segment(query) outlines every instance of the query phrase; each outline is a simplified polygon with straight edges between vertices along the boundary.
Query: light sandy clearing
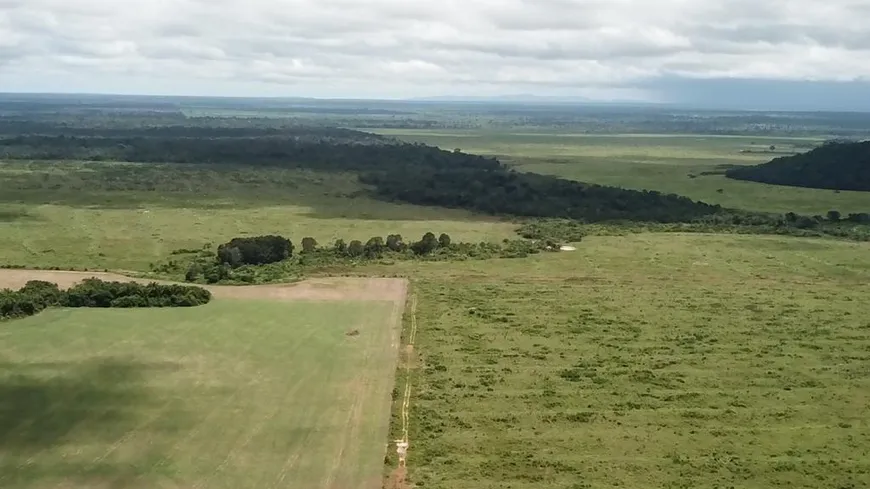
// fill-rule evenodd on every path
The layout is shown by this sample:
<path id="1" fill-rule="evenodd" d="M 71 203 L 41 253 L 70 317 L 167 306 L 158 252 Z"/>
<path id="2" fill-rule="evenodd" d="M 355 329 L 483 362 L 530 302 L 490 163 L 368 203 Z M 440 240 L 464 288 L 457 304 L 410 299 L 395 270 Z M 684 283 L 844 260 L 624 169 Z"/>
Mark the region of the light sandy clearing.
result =
<path id="1" fill-rule="evenodd" d="M 386 278 L 343 277 L 341 278 L 318 278 L 290 284 L 242 286 L 205 286 L 216 298 L 231 299 L 261 299 L 290 301 L 297 300 L 336 301 L 388 301 L 403 305 L 407 288 L 407 281 L 403 279 Z M 39 280 L 57 283 L 62 288 L 68 288 L 88 278 L 96 278 L 107 281 L 134 281 L 144 283 L 153 282 L 153 280 L 132 278 L 112 273 L 32 270 L 12 270 L 2 269 L 0 273 L 0 288 L 21 288 L 30 280 Z"/>

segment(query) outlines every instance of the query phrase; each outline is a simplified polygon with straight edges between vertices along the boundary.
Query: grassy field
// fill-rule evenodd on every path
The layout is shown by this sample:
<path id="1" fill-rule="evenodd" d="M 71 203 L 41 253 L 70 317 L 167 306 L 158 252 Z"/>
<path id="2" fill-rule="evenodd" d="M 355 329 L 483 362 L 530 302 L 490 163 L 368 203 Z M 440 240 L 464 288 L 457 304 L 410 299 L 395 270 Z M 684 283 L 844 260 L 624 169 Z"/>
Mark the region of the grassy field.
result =
<path id="1" fill-rule="evenodd" d="M 198 248 L 207 243 L 219 243 L 238 236 L 276 233 L 287 236 L 297 243 L 305 236 L 315 237 L 320 243 L 332 243 L 336 238 L 365 240 L 376 235 L 400 234 L 417 239 L 427 231 L 446 232 L 465 241 L 499 240 L 514 235 L 515 225 L 458 211 L 381 202 L 365 197 L 354 176 L 318 173 L 299 170 L 183 167 L 178 165 L 0 162 L 0 263 L 81 268 L 89 267 L 147 271 L 149 263 L 161 261 L 178 248 Z"/>
<path id="2" fill-rule="evenodd" d="M 417 304 L 409 467 L 411 480 L 425 488 L 521 488 L 796 487 L 843 489 L 870 486 L 870 370 L 870 272 L 868 243 L 738 235 L 633 234 L 585 239 L 576 252 L 538 255 L 527 259 L 373 265 L 353 272 L 413 277 Z M 396 357 L 386 319 L 390 305 L 373 303 L 294 304 L 219 300 L 201 309 L 118 311 L 55 310 L 0 326 L 0 487 L 36 489 L 52 487 L 356 487 L 379 484 L 386 418 L 383 411 Z M 245 235 L 279 233 L 298 241 L 309 234 L 322 242 L 399 233 L 412 238 L 429 231 L 450 233 L 456 241 L 496 240 L 513 236 L 514 224 L 455 211 L 382 203 L 364 196 L 352 176 L 281 170 L 117 164 L 1 162 L 0 167 L 0 264 L 144 270 L 173 251 Z M 753 164 L 773 155 L 739 152 L 776 146 L 783 154 L 815 143 L 800 139 L 403 132 L 392 134 L 467 151 L 501 155 L 514 166 L 593 182 L 672 191 L 728 206 L 782 212 L 868 211 L 868 195 L 771 187 L 699 174 L 726 164 Z"/>
<path id="3" fill-rule="evenodd" d="M 420 359 L 412 378 L 415 389 L 411 413 L 411 480 L 426 488 L 723 488 L 734 487 L 853 488 L 870 486 L 870 370 L 870 269 L 867 244 L 776 237 L 642 234 L 623 237 L 587 238 L 576 252 L 543 255 L 528 259 L 411 266 L 419 301 L 415 352 Z"/>
<path id="4" fill-rule="evenodd" d="M 156 488 L 380 487 L 392 373 L 395 365 L 398 328 L 389 323 L 393 304 L 378 302 L 291 303 L 221 300 L 201 308 L 164 310 L 50 310 L 36 317 L 0 324 L 0 488 Z M 351 337 L 345 334 L 355 329 L 361 334 Z"/>
<path id="5" fill-rule="evenodd" d="M 502 161 L 524 171 L 549 174 L 580 181 L 638 189 L 646 189 L 678 194 L 726 207 L 782 213 L 791 212 L 823 215 L 830 210 L 844 212 L 867 212 L 870 208 L 870 192 L 845 192 L 777 186 L 727 179 L 721 174 L 727 165 L 752 165 L 766 162 L 775 157 L 806 151 L 822 141 L 817 139 L 770 137 L 639 135 L 602 135 L 455 131 L 389 130 L 378 129 L 372 131 L 406 140 L 436 145 L 446 149 L 459 148 L 467 152 L 499 156 Z M 771 145 L 777 147 L 774 153 L 768 153 Z"/>

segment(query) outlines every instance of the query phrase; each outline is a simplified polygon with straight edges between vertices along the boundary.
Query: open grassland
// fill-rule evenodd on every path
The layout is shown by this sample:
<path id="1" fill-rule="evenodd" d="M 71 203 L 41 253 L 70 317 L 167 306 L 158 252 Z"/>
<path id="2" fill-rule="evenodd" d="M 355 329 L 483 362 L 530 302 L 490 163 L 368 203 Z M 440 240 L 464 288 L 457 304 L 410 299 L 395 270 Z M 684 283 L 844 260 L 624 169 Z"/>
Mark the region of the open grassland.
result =
<path id="1" fill-rule="evenodd" d="M 288 487 L 379 488 L 398 335 L 396 308 L 393 302 L 291 302 L 218 300 L 201 308 L 154 310 L 50 310 L 34 317 L 0 324 L 0 488 L 253 488 Z"/>
<path id="2" fill-rule="evenodd" d="M 416 280 L 417 309 L 416 368 L 412 375 L 410 480 L 428 488 L 717 488 L 854 488 L 870 486 L 870 302 L 870 248 L 865 244 L 777 237 L 642 234 L 623 237 L 597 237 L 584 240 L 576 252 L 542 255 L 526 260 L 408 265 Z"/>
<path id="3" fill-rule="evenodd" d="M 378 129 L 372 131 L 406 140 L 436 145 L 446 149 L 459 148 L 466 152 L 497 156 L 504 162 L 520 170 L 553 175 L 585 182 L 629 188 L 654 190 L 682 195 L 731 208 L 782 213 L 791 212 L 823 215 L 831 209 L 845 213 L 870 211 L 870 193 L 823 190 L 777 186 L 727 179 L 723 173 L 729 165 L 753 165 L 766 162 L 776 157 L 807 151 L 820 143 L 822 139 L 755 136 L 594 135 L 563 133 L 532 133 L 449 131 L 389 130 Z"/>
<path id="4" fill-rule="evenodd" d="M 870 486 L 870 370 L 870 269 L 868 244 L 780 237 L 655 234 L 585 238 L 576 252 L 538 255 L 526 259 L 369 265 L 353 273 L 410 276 L 415 282 L 417 335 L 414 349 L 406 349 L 412 385 L 409 470 L 411 481 L 430 488 L 522 488 L 795 487 L 840 489 Z M 335 302 L 320 304 L 228 300 L 219 296 L 211 305 L 191 310 L 125 311 L 56 310 L 0 326 L 0 487 L 36 489 L 46 487 L 376 487 L 380 482 L 388 396 L 394 372 L 396 331 L 388 327 L 393 304 Z M 276 233 L 298 241 L 308 235 L 323 243 L 397 233 L 416 238 L 427 231 L 450 233 L 457 242 L 511 238 L 515 225 L 456 211 L 389 204 L 368 199 L 352 176 L 290 170 L 93 163 L 0 163 L 0 264 L 142 270 L 180 248 L 194 248 L 239 236 Z M 668 191 L 743 209 L 813 213 L 868 211 L 867 195 L 772 187 L 699 174 L 727 164 L 753 164 L 773 155 L 739 152 L 774 146 L 786 153 L 815 141 L 753 138 L 428 133 L 404 131 L 400 135 L 466 151 L 505 155 L 505 161 L 532 171 L 549 171 L 580 180 Z M 401 412 L 393 411 L 393 439 Z"/>
<path id="5" fill-rule="evenodd" d="M 513 235 L 514 225 L 457 211 L 381 202 L 364 196 L 355 176 L 294 170 L 141 164 L 36 162 L 0 162 L 0 260 L 2 264 L 72 268 L 108 268 L 143 271 L 179 248 L 198 248 L 207 243 L 217 244 L 242 235 L 281 234 L 297 242 L 308 235 L 327 245 L 338 238 L 366 240 L 373 236 L 397 234 L 417 239 L 427 231 L 444 232 L 464 241 L 499 240 Z"/>

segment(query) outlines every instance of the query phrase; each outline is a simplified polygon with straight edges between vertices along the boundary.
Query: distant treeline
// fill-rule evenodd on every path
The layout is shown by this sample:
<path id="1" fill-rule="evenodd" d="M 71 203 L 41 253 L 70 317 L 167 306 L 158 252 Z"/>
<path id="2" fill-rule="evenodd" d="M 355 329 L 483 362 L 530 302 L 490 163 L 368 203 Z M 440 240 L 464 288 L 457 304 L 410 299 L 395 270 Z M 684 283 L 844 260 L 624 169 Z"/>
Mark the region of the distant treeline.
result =
<path id="1" fill-rule="evenodd" d="M 247 138 L 276 137 L 308 142 L 345 142 L 359 144 L 385 143 L 392 140 L 383 136 L 341 128 L 320 126 L 302 126 L 295 124 L 287 124 L 282 126 L 260 125 L 256 121 L 206 118 L 175 121 L 164 121 L 160 124 L 141 127 L 121 124 L 110 124 L 114 119 L 106 120 L 105 127 L 96 120 L 90 120 L 98 127 L 80 126 L 72 126 L 28 120 L 20 117 L 0 118 L 0 136 L 5 138 L 3 144 L 8 147 L 20 146 L 34 148 L 34 144 L 48 143 L 54 137 L 89 139 L 116 139 L 120 140 L 146 138 L 178 139 L 183 138 Z M 89 152 L 89 144 L 79 140 L 79 148 L 75 150 L 65 142 L 57 144 L 61 151 L 74 150 L 84 155 L 97 156 L 100 144 L 94 144 L 93 152 Z"/>
<path id="2" fill-rule="evenodd" d="M 736 167 L 728 170 L 726 176 L 733 179 L 754 181 L 771 184 L 815 188 L 841 190 L 870 191 L 870 141 L 845 143 L 835 142 L 828 143 L 809 152 L 792 156 L 777 158 L 767 163 L 755 166 Z"/>
<path id="3" fill-rule="evenodd" d="M 316 100 L 238 99 L 96 96 L 55 96 L 0 94 L 0 118 L 11 122 L 42 123 L 40 128 L 13 125 L 7 130 L 0 125 L 0 134 L 77 134 L 73 132 L 57 132 L 53 125 L 60 129 L 95 128 L 111 130 L 151 128 L 155 126 L 277 128 L 300 124 L 345 127 L 432 129 L 514 129 L 525 128 L 600 134 L 651 134 L 831 135 L 866 136 L 870 117 L 867 113 L 706 111 L 674 108 L 566 103 L 560 101 L 543 99 L 537 101 L 479 100 L 470 103 L 441 100 L 427 101 L 330 101 Z M 105 132 L 92 136 L 106 137 Z"/>
<path id="4" fill-rule="evenodd" d="M 527 239 L 569 242 L 579 241 L 583 237 L 590 234 L 608 235 L 642 231 L 663 232 L 755 234 L 783 235 L 801 237 L 827 237 L 861 241 L 870 241 L 870 213 L 853 213 L 843 217 L 837 210 L 831 210 L 824 216 L 807 216 L 789 213 L 783 215 L 745 212 L 720 214 L 700 218 L 690 222 L 672 223 L 661 223 L 625 222 L 614 224 L 591 225 L 571 220 L 549 219 L 530 220 L 519 227 L 518 234 Z"/>
<path id="5" fill-rule="evenodd" d="M 555 177 L 513 171 L 495 159 L 417 144 L 398 143 L 360 132 L 341 130 L 342 139 L 313 139 L 280 136 L 224 138 L 108 137 L 22 136 L 0 139 L 0 157 L 22 159 L 116 161 L 203 164 L 262 165 L 305 168 L 327 171 L 349 171 L 358 173 L 362 182 L 374 186 L 376 195 L 383 199 L 416 204 L 460 208 L 482 213 L 499 215 L 567 218 L 596 222 L 615 220 L 635 220 L 661 222 L 682 222 L 721 212 L 721 207 L 693 201 L 685 197 L 650 191 L 639 191 L 582 183 Z"/>
<path id="6" fill-rule="evenodd" d="M 191 307 L 206 304 L 211 300 L 211 293 L 207 290 L 196 286 L 148 284 L 113 282 L 107 282 L 97 279 L 87 279 L 67 290 L 61 290 L 57 284 L 43 281 L 31 281 L 19 290 L 0 290 L 0 320 L 5 319 L 25 317 L 39 313 L 46 308 L 55 306 L 77 308 L 82 307 L 105 308 L 176 307 Z"/>

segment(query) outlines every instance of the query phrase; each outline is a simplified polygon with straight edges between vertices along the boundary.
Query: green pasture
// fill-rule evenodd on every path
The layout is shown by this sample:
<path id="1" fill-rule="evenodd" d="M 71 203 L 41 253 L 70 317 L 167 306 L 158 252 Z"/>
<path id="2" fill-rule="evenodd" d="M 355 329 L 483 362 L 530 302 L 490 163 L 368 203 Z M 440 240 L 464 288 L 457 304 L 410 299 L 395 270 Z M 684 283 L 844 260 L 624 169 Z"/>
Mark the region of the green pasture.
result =
<path id="1" fill-rule="evenodd" d="M 467 212 L 388 203 L 367 197 L 353 175 L 321 173 L 299 170 L 142 164 L 42 162 L 0 162 L 0 264 L 111 269 L 141 271 L 169 256 L 173 250 L 200 247 L 207 243 L 216 245 L 238 236 L 273 234 L 288 236 L 297 244 L 308 235 L 327 245 L 339 238 L 347 241 L 397 233 L 415 240 L 427 232 L 446 233 L 464 241 L 498 240 L 514 235 L 515 224 L 473 215 Z"/>
<path id="2" fill-rule="evenodd" d="M 870 304 L 870 250 L 867 243 L 789 237 L 646 233 L 585 238 L 575 252 L 547 253 L 522 259 L 442 262 L 405 261 L 354 268 L 353 273 L 410 276 L 418 299 L 408 473 L 418 488 L 515 488 L 854 488 L 870 486 Z M 385 305 L 344 303 L 327 305 L 217 301 L 202 308 L 179 310 L 51 310 L 31 318 L 0 324 L 0 487 L 36 489 L 52 487 L 376 487 L 382 471 L 386 404 L 395 360 Z M 369 198 L 351 175 L 239 167 L 57 162 L 0 162 L 0 264 L 145 271 L 177 249 L 216 245 L 237 236 L 281 233 L 295 242 L 308 235 L 323 243 L 397 233 L 415 238 L 428 231 L 449 233 L 456 242 L 511 238 L 516 224 L 459 211 L 385 203 Z M 760 137 L 608 136 L 603 135 L 402 131 L 377 131 L 453 149 L 496 155 L 515 167 L 596 183 L 660 190 L 741 209 L 805 213 L 870 212 L 870 194 L 797 189 L 726 180 L 723 165 L 752 164 L 811 147 L 817 140 Z M 355 402 L 364 402 L 359 425 L 348 420 Z"/>
<path id="3" fill-rule="evenodd" d="M 870 376 L 870 269 L 868 244 L 780 237 L 640 234 L 623 237 L 595 237 L 584 240 L 577 251 L 541 255 L 530 259 L 456 264 L 409 264 L 407 273 L 417 277 L 415 288 L 419 298 L 416 345 L 419 362 L 411 377 L 414 387 L 411 422 L 412 456 L 409 460 L 413 482 L 428 488 L 690 488 L 854 488 L 870 486 Z"/>
<path id="4" fill-rule="evenodd" d="M 52 488 L 153 488 L 380 487 L 390 395 L 396 356 L 396 327 L 390 323 L 391 303 L 291 303 L 221 300 L 199 308 L 156 310 L 51 310 L 27 319 L 0 324 L 0 487 L 11 489 Z M 350 330 L 359 330 L 359 336 L 347 336 Z"/>

